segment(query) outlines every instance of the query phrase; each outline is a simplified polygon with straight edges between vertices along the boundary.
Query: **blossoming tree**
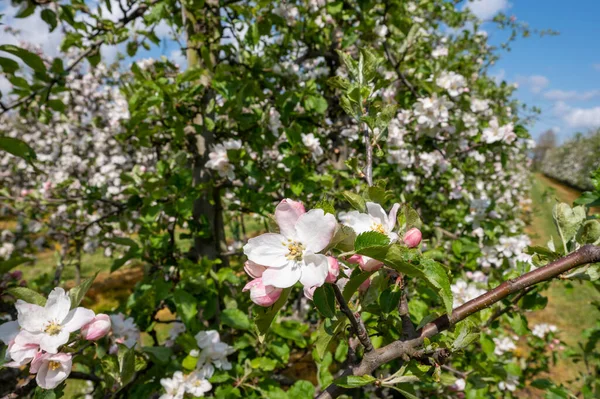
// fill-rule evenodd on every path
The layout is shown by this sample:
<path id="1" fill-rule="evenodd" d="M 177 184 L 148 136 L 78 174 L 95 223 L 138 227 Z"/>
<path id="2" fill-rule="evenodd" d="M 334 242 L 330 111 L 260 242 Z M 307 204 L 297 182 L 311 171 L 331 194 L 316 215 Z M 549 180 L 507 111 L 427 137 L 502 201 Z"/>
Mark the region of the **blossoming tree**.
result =
<path id="1" fill-rule="evenodd" d="M 6 395 L 41 395 L 49 389 L 58 397 L 71 380 L 91 381 L 94 397 L 243 397 L 332 398 L 354 391 L 363 397 L 507 397 L 529 385 L 567 396 L 567 388 L 541 377 L 551 364 L 545 353 L 563 345 L 552 325 L 528 326 L 525 312 L 545 306 L 544 282 L 581 267 L 569 277 L 595 279 L 599 232 L 587 206 L 557 205 L 554 216 L 561 242 L 530 248 L 522 220 L 528 186 L 527 153 L 532 144 L 511 95 L 514 87 L 492 80 L 486 70 L 498 57 L 474 15 L 454 1 L 243 1 L 109 0 L 95 4 L 74 1 L 17 1 L 23 18 L 39 15 L 51 29 L 64 29 L 63 57 L 49 58 L 31 47 L 0 44 L 0 65 L 14 88 L 0 106 L 0 140 L 2 215 L 17 221 L 16 227 L 2 232 L 0 272 L 33 262 L 38 249 L 59 245 L 57 273 L 21 286 L 19 275 L 9 274 L 0 292 L 8 321 L 0 325 L 0 337 L 7 346 Z M 61 287 L 64 267 L 81 268 L 80 253 L 99 249 L 113 259 L 111 271 L 142 263 L 145 272 L 128 299 L 107 316 L 79 306 L 95 277 L 80 280 L 67 294 Z M 134 58 L 139 49 L 161 44 L 156 32 L 166 27 L 186 54 L 187 69 L 166 58 L 143 60 Z M 101 62 L 100 49 L 113 45 L 127 52 L 126 62 L 108 67 Z M 500 14 L 493 22 L 515 34 L 529 34 L 528 28 Z M 528 355 L 517 356 L 518 345 L 529 345 Z M 36 374 L 20 383 L 14 376 Z"/>

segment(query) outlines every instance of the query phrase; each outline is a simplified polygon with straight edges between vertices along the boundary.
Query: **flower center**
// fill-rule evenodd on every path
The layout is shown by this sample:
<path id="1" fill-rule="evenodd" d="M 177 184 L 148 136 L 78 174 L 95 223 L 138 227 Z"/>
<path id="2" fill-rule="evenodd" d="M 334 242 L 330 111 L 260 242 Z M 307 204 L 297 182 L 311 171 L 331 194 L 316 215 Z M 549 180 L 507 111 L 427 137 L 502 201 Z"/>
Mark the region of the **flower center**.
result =
<path id="1" fill-rule="evenodd" d="M 55 361 L 50 361 L 48 365 L 49 369 L 51 370 L 55 370 L 61 367 L 61 364 L 59 362 Z"/>
<path id="2" fill-rule="evenodd" d="M 48 324 L 45 329 L 44 332 L 50 335 L 56 335 L 60 333 L 62 329 L 62 326 L 59 324 L 53 321 Z"/>
<path id="3" fill-rule="evenodd" d="M 373 223 L 371 227 L 371 230 L 382 234 L 386 234 L 386 232 L 382 224 L 380 223 Z"/>
<path id="4" fill-rule="evenodd" d="M 288 243 L 283 243 L 284 246 L 287 246 L 289 252 L 287 256 L 286 257 L 291 260 L 301 260 L 304 248 L 304 247 L 301 243 L 288 239 Z"/>

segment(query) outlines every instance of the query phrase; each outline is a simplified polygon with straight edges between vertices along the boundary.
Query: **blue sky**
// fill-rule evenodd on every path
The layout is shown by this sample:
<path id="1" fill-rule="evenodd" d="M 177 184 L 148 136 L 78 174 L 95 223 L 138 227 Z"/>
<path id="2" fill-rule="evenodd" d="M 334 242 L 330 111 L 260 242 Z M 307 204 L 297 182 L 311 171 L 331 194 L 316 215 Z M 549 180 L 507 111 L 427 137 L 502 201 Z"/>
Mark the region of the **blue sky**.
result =
<path id="1" fill-rule="evenodd" d="M 510 83 L 518 82 L 517 98 L 528 105 L 540 107 L 542 111 L 537 122 L 530 129 L 534 137 L 548 129 L 554 129 L 562 141 L 577 133 L 600 127 L 600 22 L 600 0 L 578 0 L 569 2 L 564 0 L 475 0 L 471 2 L 465 0 L 459 7 L 469 6 L 473 12 L 485 20 L 490 20 L 498 11 L 514 16 L 520 21 L 528 23 L 531 28 L 542 29 L 551 29 L 561 32 L 558 36 L 532 37 L 515 41 L 510 52 L 503 52 L 501 60 L 492 68 L 492 73 Z M 50 56 L 56 56 L 61 39 L 59 29 L 49 35 L 47 25 L 40 20 L 36 24 L 29 19 L 14 19 L 17 9 L 0 0 L 0 12 L 6 14 L 4 22 L 13 28 L 20 29 L 25 40 L 38 45 Z M 137 58 L 167 56 L 183 65 L 185 60 L 175 44 L 167 41 L 158 48 L 139 54 Z M 492 42 L 497 43 L 506 37 L 506 32 L 498 31 L 492 23 L 485 23 L 482 28 L 487 31 Z M 12 43 L 17 44 L 17 40 L 0 29 L 0 43 Z M 103 54 L 108 61 L 115 58 L 117 48 L 103 47 Z M 165 24 L 157 28 L 157 34 L 163 38 L 168 37 L 170 30 Z M 0 91 L 7 91 L 9 83 L 0 76 Z M 89 0 L 90 4 L 98 5 L 97 0 Z"/>
<path id="2" fill-rule="evenodd" d="M 517 98 L 530 106 L 538 106 L 543 110 L 538 122 L 530 129 L 534 137 L 548 129 L 555 129 L 561 140 L 567 139 L 577 132 L 585 132 L 595 127 L 600 127 L 600 0 L 579 0 L 575 1 L 551 0 L 485 0 L 480 4 L 471 5 L 475 12 L 481 14 L 489 13 L 496 9 L 515 16 L 519 21 L 527 22 L 531 28 L 545 29 L 549 28 L 560 32 L 559 36 L 534 36 L 524 39 L 519 39 L 513 44 L 511 52 L 502 53 L 502 58 L 494 67 L 492 71 L 509 82 L 518 82 Z M 492 24 L 487 24 L 482 27 L 488 31 L 490 39 L 495 42 L 501 39 L 506 34 L 496 31 Z"/>

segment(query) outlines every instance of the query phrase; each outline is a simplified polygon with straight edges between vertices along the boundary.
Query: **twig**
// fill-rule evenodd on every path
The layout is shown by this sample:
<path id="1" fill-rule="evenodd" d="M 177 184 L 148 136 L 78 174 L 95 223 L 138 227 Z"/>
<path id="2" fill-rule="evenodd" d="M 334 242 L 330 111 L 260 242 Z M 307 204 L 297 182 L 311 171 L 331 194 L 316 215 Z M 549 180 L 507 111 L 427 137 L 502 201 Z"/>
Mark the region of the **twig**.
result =
<path id="1" fill-rule="evenodd" d="M 402 287 L 402 293 L 399 305 L 399 313 L 401 320 L 402 324 L 403 338 L 404 340 L 411 339 L 415 338 L 417 336 L 415 328 L 410 318 L 408 304 L 408 300 L 405 287 Z"/>
<path id="2" fill-rule="evenodd" d="M 351 324 L 354 333 L 361 343 L 365 349 L 367 353 L 373 351 L 373 346 L 370 340 L 369 336 L 363 323 L 359 316 L 355 315 L 350 309 L 346 301 L 343 296 L 342 292 L 336 284 L 332 284 L 336 298 L 339 304 L 342 311 L 348 318 Z"/>
<path id="3" fill-rule="evenodd" d="M 519 300 L 533 289 L 533 287 L 529 287 L 518 294 L 511 300 L 511 304 L 503 308 L 499 309 L 495 311 L 487 322 L 486 321 L 485 327 L 489 327 L 496 319 L 509 312 L 518 309 L 516 305 L 519 301 Z"/>
<path id="4" fill-rule="evenodd" d="M 417 338 L 407 341 L 396 341 L 381 348 L 365 354 L 360 364 L 353 368 L 347 368 L 342 375 L 354 375 L 358 376 L 370 374 L 379 367 L 394 360 L 405 356 L 410 353 L 414 353 L 414 349 L 422 344 L 425 338 L 431 338 L 473 314 L 481 310 L 489 307 L 514 293 L 522 291 L 536 284 L 553 279 L 570 270 L 591 263 L 600 262 L 600 246 L 586 245 L 571 254 L 512 280 L 505 281 L 497 287 L 453 310 L 451 316 L 445 315 L 424 326 Z M 345 388 L 332 384 L 317 396 L 318 399 L 331 399 L 336 398 L 345 392 Z"/>

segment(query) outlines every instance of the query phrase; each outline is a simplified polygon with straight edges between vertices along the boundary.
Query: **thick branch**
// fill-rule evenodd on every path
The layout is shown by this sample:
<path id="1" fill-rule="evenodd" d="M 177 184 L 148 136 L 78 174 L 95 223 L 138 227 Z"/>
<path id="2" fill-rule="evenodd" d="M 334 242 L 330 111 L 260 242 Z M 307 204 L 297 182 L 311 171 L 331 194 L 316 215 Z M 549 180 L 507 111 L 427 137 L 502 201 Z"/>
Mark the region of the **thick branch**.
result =
<path id="1" fill-rule="evenodd" d="M 578 250 L 545 266 L 511 280 L 505 281 L 497 287 L 478 297 L 456 308 L 449 317 L 445 315 L 438 318 L 419 331 L 419 337 L 408 341 L 396 341 L 384 347 L 365 354 L 360 364 L 356 368 L 346 370 L 343 375 L 363 375 L 370 374 L 382 365 L 415 352 L 414 349 L 423 343 L 424 338 L 430 338 L 447 329 L 471 315 L 479 311 L 489 307 L 514 293 L 522 291 L 536 284 L 553 279 L 570 270 L 587 264 L 600 262 L 600 246 L 586 245 Z M 346 390 L 332 383 L 325 391 L 318 395 L 318 399 L 329 399 L 336 398 Z"/>
<path id="2" fill-rule="evenodd" d="M 348 318 L 351 324 L 354 333 L 357 337 L 365 349 L 367 353 L 373 351 L 373 347 L 368 334 L 364 325 L 361 320 L 359 314 L 358 316 L 353 313 L 346 302 L 340 289 L 336 284 L 332 284 L 336 298 L 339 304 L 342 311 Z"/>

